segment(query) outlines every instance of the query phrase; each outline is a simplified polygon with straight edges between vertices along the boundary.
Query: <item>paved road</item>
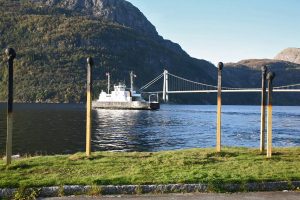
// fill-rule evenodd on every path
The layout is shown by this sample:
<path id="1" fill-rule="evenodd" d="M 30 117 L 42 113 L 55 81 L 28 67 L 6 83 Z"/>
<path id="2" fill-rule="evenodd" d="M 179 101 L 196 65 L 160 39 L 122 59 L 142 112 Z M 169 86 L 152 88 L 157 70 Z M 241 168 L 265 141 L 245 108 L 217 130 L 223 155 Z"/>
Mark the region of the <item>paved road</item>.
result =
<path id="1" fill-rule="evenodd" d="M 130 196 L 111 196 L 91 197 L 71 197 L 49 198 L 43 198 L 49 200 L 95 200 L 99 199 L 104 200 L 146 200 L 187 200 L 300 200 L 300 192 L 260 192 L 258 193 L 245 193 L 223 194 L 200 194 L 202 193 L 194 194 L 176 194 L 156 195 L 152 195 Z"/>

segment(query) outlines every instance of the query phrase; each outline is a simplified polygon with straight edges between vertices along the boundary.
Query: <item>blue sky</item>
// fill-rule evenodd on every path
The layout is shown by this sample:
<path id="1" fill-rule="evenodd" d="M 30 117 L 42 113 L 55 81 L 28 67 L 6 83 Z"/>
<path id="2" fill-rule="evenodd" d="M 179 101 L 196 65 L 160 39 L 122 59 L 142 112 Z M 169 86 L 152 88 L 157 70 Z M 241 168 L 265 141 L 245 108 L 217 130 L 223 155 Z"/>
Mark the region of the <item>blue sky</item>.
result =
<path id="1" fill-rule="evenodd" d="M 127 0 L 141 10 L 148 19 L 157 29 L 160 35 L 175 42 L 180 44 L 185 51 L 194 57 L 208 60 L 215 64 L 220 61 L 227 62 L 236 62 L 243 59 L 258 58 L 272 58 L 282 50 L 288 47 L 296 47 L 300 48 L 300 0 Z"/>

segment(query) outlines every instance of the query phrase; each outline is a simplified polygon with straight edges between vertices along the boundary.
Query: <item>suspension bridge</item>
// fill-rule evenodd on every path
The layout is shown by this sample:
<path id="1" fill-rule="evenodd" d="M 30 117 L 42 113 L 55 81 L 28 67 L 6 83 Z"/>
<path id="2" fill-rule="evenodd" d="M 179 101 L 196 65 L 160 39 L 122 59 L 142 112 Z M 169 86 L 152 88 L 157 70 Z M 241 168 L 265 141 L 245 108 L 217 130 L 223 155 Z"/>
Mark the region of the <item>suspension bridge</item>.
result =
<path id="1" fill-rule="evenodd" d="M 183 77 L 178 76 L 168 72 L 167 70 L 163 70 L 165 71 L 159 75 L 155 78 L 140 88 L 140 92 L 144 94 L 163 94 L 163 100 L 167 102 L 169 99 L 168 94 L 174 94 L 195 93 L 218 93 L 218 85 L 213 85 L 205 83 L 193 81 Z M 263 88 L 245 88 L 225 87 L 221 87 L 222 93 L 244 93 L 261 92 Z M 293 84 L 278 86 L 273 86 L 273 92 L 300 92 L 300 83 L 296 83 L 298 84 Z M 156 85 L 155 90 L 151 90 L 155 84 Z M 162 89 L 156 89 L 160 87 Z"/>
<path id="2" fill-rule="evenodd" d="M 300 83 L 278 86 L 273 87 L 273 80 L 276 74 L 270 71 L 267 74 L 267 66 L 262 67 L 262 88 L 245 88 L 223 87 L 222 84 L 222 70 L 224 65 L 220 62 L 218 65 L 218 81 L 217 85 L 211 85 L 211 84 L 194 81 L 170 73 L 166 70 L 161 74 L 151 81 L 142 87 L 141 86 L 140 92 L 143 93 L 153 94 L 154 93 L 163 95 L 163 101 L 168 102 L 169 98 L 169 94 L 199 93 L 217 93 L 217 114 L 216 147 L 217 152 L 221 152 L 221 114 L 222 100 L 221 95 L 223 92 L 232 93 L 241 93 L 243 92 L 248 93 L 253 92 L 257 92 L 261 93 L 261 119 L 260 142 L 260 151 L 264 153 L 265 147 L 265 130 L 267 127 L 267 157 L 272 157 L 272 92 L 300 92 Z M 161 88 L 161 90 L 149 91 L 149 88 L 156 84 Z M 266 93 L 268 99 L 267 122 L 267 126 L 265 125 L 266 119 L 266 114 L 265 116 L 266 108 Z"/>

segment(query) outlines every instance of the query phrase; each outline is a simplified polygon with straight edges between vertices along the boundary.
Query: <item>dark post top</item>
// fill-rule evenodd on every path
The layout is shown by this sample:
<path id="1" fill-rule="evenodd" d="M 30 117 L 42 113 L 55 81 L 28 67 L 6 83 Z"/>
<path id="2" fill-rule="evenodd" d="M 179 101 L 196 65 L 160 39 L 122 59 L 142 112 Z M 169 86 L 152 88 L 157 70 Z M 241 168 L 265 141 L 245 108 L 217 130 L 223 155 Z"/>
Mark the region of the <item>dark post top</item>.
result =
<path id="1" fill-rule="evenodd" d="M 93 61 L 92 57 L 88 57 L 87 60 L 87 64 L 91 65 L 92 67 L 94 65 L 94 61 Z"/>
<path id="2" fill-rule="evenodd" d="M 267 70 L 267 66 L 263 66 L 261 69 L 263 74 L 266 74 Z"/>
<path id="3" fill-rule="evenodd" d="M 7 56 L 9 60 L 11 60 L 15 59 L 16 55 L 16 53 L 14 49 L 12 48 L 7 48 L 5 51 L 5 53 Z"/>
<path id="4" fill-rule="evenodd" d="M 11 48 L 7 48 L 5 51 L 6 56 L 7 54 L 8 62 L 7 60 L 8 68 L 8 90 L 7 111 L 8 115 L 10 115 L 12 113 L 13 109 L 13 60 L 15 59 L 16 55 L 16 54 L 15 50 Z"/>
<path id="5" fill-rule="evenodd" d="M 267 75 L 267 79 L 271 81 L 272 82 L 275 77 L 275 73 L 273 72 L 269 72 Z"/>
<path id="6" fill-rule="evenodd" d="M 222 70 L 224 66 L 225 65 L 221 62 L 219 62 L 218 65 L 218 70 Z"/>

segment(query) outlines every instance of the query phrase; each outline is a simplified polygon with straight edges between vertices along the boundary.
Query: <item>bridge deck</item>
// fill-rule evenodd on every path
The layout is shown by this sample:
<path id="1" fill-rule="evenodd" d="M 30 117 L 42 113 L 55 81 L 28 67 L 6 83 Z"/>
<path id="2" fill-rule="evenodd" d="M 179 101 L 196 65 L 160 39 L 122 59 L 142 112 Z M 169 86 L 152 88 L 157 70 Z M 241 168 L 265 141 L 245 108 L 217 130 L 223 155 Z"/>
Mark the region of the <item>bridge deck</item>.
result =
<path id="1" fill-rule="evenodd" d="M 176 94 L 193 93 L 216 93 L 219 91 L 217 90 L 191 90 L 189 91 L 169 91 L 166 93 L 171 94 Z M 222 90 L 222 93 L 242 93 L 248 93 L 261 92 L 261 89 L 245 89 L 243 90 Z M 274 89 L 273 92 L 300 92 L 300 89 Z M 163 91 L 156 91 L 154 92 L 141 92 L 145 94 L 158 93 L 163 93 Z"/>
<path id="2" fill-rule="evenodd" d="M 159 80 L 163 78 L 164 80 L 164 91 L 143 92 L 141 93 L 147 94 L 156 93 L 158 94 L 163 93 L 164 95 L 169 94 L 174 94 L 195 93 L 217 93 L 217 86 L 194 81 L 186 79 L 187 78 L 180 77 L 170 73 L 166 70 L 161 74 L 141 88 L 141 92 L 142 91 L 148 88 Z M 261 88 L 240 88 L 222 87 L 222 93 L 250 93 L 261 92 Z M 300 83 L 296 84 L 294 84 L 281 86 L 277 86 L 273 88 L 273 92 L 300 92 Z M 175 84 L 172 85 L 178 86 L 176 88 L 180 85 L 184 87 L 178 87 L 182 89 L 180 90 L 174 89 L 174 86 L 171 91 L 168 83 L 171 77 L 175 80 Z M 179 79 L 182 82 L 178 82 Z M 298 89 L 295 88 L 297 87 Z"/>

